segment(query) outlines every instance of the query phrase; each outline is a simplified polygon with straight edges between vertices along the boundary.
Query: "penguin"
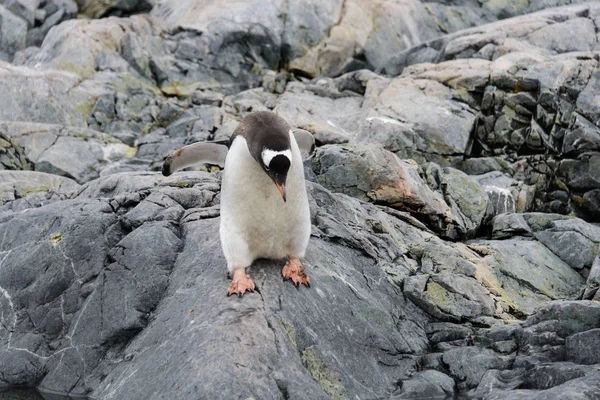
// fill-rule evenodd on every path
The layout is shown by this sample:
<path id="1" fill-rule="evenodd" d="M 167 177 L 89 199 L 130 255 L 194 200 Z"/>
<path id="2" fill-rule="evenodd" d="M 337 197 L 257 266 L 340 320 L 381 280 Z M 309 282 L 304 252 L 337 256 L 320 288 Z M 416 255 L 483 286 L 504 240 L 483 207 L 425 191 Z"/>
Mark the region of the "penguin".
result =
<path id="1" fill-rule="evenodd" d="M 310 212 L 304 177 L 302 156 L 312 153 L 315 145 L 314 137 L 308 132 L 300 129 L 293 130 L 285 120 L 273 112 L 261 111 L 251 113 L 245 116 L 233 133 L 227 145 L 216 142 L 201 142 L 186 146 L 168 155 L 164 162 L 162 172 L 165 177 L 176 171 L 197 163 L 207 163 L 224 166 L 221 188 L 221 208 L 220 237 L 222 249 L 227 262 L 227 271 L 232 280 L 227 291 L 228 295 L 236 294 L 241 297 L 246 291 L 253 292 L 256 286 L 247 271 L 255 260 L 261 258 L 286 260 L 281 272 L 284 280 L 291 280 L 296 287 L 303 285 L 310 286 L 310 280 L 305 271 L 301 261 L 308 245 L 311 229 Z"/>

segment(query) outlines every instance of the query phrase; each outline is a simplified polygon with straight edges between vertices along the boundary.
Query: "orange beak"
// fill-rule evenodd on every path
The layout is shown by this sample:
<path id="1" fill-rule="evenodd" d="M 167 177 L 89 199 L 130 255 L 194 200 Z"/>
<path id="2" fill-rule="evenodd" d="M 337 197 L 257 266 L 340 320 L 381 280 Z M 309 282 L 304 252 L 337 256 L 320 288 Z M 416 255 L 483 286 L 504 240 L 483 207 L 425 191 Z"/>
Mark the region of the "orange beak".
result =
<path id="1" fill-rule="evenodd" d="M 283 184 L 275 183 L 279 192 L 282 197 L 284 201 L 285 203 L 286 201 L 286 195 L 285 188 L 285 184 Z"/>

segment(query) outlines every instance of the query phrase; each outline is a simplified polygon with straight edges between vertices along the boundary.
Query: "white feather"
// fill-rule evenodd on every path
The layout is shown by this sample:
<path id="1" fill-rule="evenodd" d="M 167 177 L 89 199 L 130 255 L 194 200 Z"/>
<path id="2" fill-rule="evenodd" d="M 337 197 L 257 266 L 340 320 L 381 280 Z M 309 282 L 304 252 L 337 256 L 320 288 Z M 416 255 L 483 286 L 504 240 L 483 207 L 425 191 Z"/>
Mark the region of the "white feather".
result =
<path id="1" fill-rule="evenodd" d="M 232 144 L 226 159 L 221 192 L 221 215 L 220 232 L 221 242 L 229 271 L 243 267 L 247 267 L 258 258 L 278 259 L 290 256 L 303 258 L 309 240 L 311 228 L 308 200 L 305 185 L 301 154 L 293 135 L 291 135 L 291 151 L 287 150 L 290 155 L 291 163 L 286 182 L 287 201 L 284 202 L 276 186 L 250 154 L 245 138 L 241 136 L 236 137 Z"/>
<path id="2" fill-rule="evenodd" d="M 279 155 L 282 155 L 288 158 L 288 160 L 292 161 L 292 154 L 290 150 L 288 149 L 281 151 L 275 151 L 270 149 L 264 148 L 261 154 L 261 155 L 263 162 L 265 166 L 269 167 L 271 162 L 273 158 Z"/>

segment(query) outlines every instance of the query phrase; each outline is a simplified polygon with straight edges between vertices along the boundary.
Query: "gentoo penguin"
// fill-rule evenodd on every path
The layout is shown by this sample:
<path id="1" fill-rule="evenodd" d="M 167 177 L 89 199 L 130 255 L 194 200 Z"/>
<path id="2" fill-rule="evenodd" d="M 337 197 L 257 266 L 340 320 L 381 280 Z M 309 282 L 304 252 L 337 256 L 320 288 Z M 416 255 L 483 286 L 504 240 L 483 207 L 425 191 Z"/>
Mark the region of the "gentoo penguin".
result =
<path id="1" fill-rule="evenodd" d="M 292 130 L 286 121 L 272 112 L 254 112 L 245 117 L 234 132 L 229 142 L 229 150 L 222 144 L 206 142 L 196 143 L 182 148 L 168 155 L 163 166 L 163 174 L 168 176 L 175 171 L 197 163 L 224 164 L 221 193 L 221 213 L 220 234 L 221 244 L 227 263 L 227 268 L 232 281 L 226 293 L 242 296 L 246 291 L 253 291 L 256 287 L 246 270 L 257 258 L 287 259 L 282 271 L 283 279 L 291 279 L 296 286 L 311 284 L 301 262 L 308 244 L 311 228 L 309 207 L 304 178 L 302 152 L 309 154 L 314 148 L 314 137 L 304 130 Z"/>

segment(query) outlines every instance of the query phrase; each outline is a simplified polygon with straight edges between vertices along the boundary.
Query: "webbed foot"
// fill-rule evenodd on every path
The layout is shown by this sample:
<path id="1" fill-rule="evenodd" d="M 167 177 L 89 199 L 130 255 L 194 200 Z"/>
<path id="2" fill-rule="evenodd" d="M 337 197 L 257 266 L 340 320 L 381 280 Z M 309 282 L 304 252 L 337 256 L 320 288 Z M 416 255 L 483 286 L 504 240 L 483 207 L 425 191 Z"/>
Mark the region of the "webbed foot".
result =
<path id="1" fill-rule="evenodd" d="M 290 257 L 287 261 L 285 265 L 282 270 L 282 275 L 285 280 L 291 279 L 295 286 L 297 287 L 301 284 L 308 286 L 310 286 L 310 280 L 305 272 L 300 259 Z"/>
<path id="2" fill-rule="evenodd" d="M 245 270 L 246 269 L 243 268 L 234 270 L 233 274 L 233 278 L 231 283 L 227 291 L 228 296 L 236 293 L 240 298 L 246 291 L 253 292 L 255 288 L 255 284 L 248 274 L 246 274 Z"/>

